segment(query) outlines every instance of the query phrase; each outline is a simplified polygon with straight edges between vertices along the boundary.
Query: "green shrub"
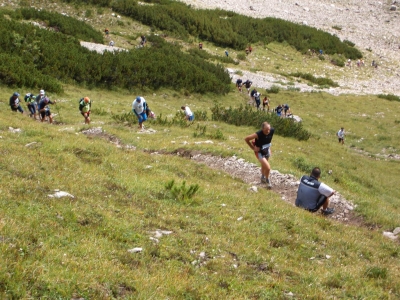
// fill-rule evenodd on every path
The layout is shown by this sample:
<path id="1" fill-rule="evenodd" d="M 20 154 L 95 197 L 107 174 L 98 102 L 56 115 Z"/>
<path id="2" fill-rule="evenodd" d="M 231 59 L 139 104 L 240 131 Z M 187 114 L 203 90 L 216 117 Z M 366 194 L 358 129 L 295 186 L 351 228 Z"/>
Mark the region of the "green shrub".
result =
<path id="1" fill-rule="evenodd" d="M 379 93 L 378 98 L 385 99 L 391 101 L 400 101 L 400 97 L 393 94 L 380 94 Z"/>
<path id="2" fill-rule="evenodd" d="M 351 59 L 357 59 L 362 57 L 361 52 L 345 43 L 336 36 L 308 26 L 296 24 L 281 19 L 269 18 L 258 19 L 245 16 L 229 11 L 215 10 L 193 9 L 185 4 L 170 0 L 151 0 L 145 1 L 156 5 L 140 5 L 134 0 L 126 0 L 122 1 L 113 1 L 112 9 L 121 14 L 128 16 L 149 26 L 164 31 L 181 39 L 188 40 L 191 36 L 195 36 L 202 40 L 207 40 L 219 46 L 242 51 L 250 44 L 258 43 L 267 44 L 274 41 L 281 43 L 285 42 L 301 52 L 311 49 L 323 49 L 326 54 L 340 53 Z"/>
<path id="3" fill-rule="evenodd" d="M 267 93 L 278 94 L 280 90 L 280 87 L 276 85 L 272 85 L 269 89 L 266 89 L 266 91 Z"/>
<path id="4" fill-rule="evenodd" d="M 301 78 L 318 85 L 321 86 L 326 86 L 330 87 L 330 86 L 334 87 L 338 87 L 339 85 L 330 79 L 328 78 L 318 77 L 318 78 L 308 73 L 295 72 L 297 73 L 284 74 L 284 76 L 295 77 Z"/>
<path id="5" fill-rule="evenodd" d="M 297 123 L 291 118 L 283 118 L 279 117 L 275 114 L 266 114 L 262 111 L 255 111 L 249 106 L 241 106 L 238 108 L 230 108 L 226 109 L 217 104 L 211 108 L 212 114 L 212 119 L 216 121 L 221 121 L 238 126 L 252 126 L 256 128 L 260 128 L 261 124 L 266 121 L 270 123 L 275 129 L 275 134 L 287 137 L 292 137 L 301 140 L 308 140 L 311 135 L 308 131 L 303 128 L 302 123 Z"/>
<path id="6" fill-rule="evenodd" d="M 388 275 L 388 271 L 387 268 L 375 267 L 369 267 L 365 272 L 365 276 L 369 278 L 378 279 L 386 279 Z"/>
<path id="7" fill-rule="evenodd" d="M 246 55 L 243 53 L 238 53 L 237 55 L 237 59 L 243 61 L 247 60 L 246 59 Z"/>
<path id="8" fill-rule="evenodd" d="M 189 201 L 188 200 L 192 199 L 199 189 L 200 188 L 198 184 L 193 184 L 188 187 L 186 187 L 186 183 L 187 182 L 183 181 L 180 187 L 176 185 L 174 180 L 171 180 L 165 184 L 165 189 L 170 193 L 170 197 L 175 200 L 181 203 L 185 204 L 189 204 L 193 203 Z"/>

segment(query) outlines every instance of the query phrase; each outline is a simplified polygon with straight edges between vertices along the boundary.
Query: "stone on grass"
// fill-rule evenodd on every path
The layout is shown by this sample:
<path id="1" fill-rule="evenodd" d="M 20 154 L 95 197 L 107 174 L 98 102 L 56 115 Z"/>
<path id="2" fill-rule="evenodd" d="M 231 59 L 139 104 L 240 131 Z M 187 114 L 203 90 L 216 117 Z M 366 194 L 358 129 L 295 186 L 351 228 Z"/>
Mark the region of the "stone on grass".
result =
<path id="1" fill-rule="evenodd" d="M 50 195 L 48 195 L 48 197 L 53 198 L 59 198 L 66 197 L 75 198 L 75 197 L 67 192 L 63 191 L 55 190 L 55 193 Z"/>
<path id="2" fill-rule="evenodd" d="M 395 240 L 399 237 L 397 236 L 394 234 L 393 233 L 393 232 L 383 232 L 383 235 L 388 238 L 394 240 Z"/>
<path id="3" fill-rule="evenodd" d="M 130 253 L 139 253 L 143 251 L 143 248 L 141 247 L 134 247 L 136 248 L 128 249 L 129 254 Z"/>
<path id="4" fill-rule="evenodd" d="M 400 232 L 400 227 L 398 227 L 394 229 L 393 234 L 397 236 Z"/>

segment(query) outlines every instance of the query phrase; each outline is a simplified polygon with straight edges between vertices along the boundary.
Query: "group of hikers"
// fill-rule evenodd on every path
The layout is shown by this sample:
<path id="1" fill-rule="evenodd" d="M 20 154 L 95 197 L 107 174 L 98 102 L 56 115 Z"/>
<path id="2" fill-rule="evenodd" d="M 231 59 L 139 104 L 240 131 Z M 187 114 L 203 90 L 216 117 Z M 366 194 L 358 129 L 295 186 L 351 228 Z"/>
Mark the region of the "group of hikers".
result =
<path id="1" fill-rule="evenodd" d="M 144 129 L 144 127 L 143 123 L 149 118 L 155 118 L 155 115 L 153 111 L 151 111 L 144 97 L 138 95 L 132 103 L 132 111 L 136 116 L 138 118 L 139 128 L 140 130 Z M 181 106 L 181 110 L 183 110 L 185 119 L 188 121 L 192 122 L 194 119 L 194 114 L 188 106 Z"/>
<path id="2" fill-rule="evenodd" d="M 24 100 L 26 104 L 29 111 L 29 116 L 35 120 L 39 119 L 41 122 L 48 121 L 51 125 L 53 122 L 53 116 L 50 109 L 49 104 L 56 104 L 56 100 L 51 101 L 48 96 L 46 96 L 44 90 L 40 90 L 39 94 L 36 96 L 32 93 L 28 93 L 24 96 Z M 79 109 L 81 113 L 85 120 L 85 124 L 90 124 L 91 101 L 88 97 L 84 97 L 79 100 Z M 9 104 L 12 111 L 17 112 L 24 113 L 24 110 L 21 105 L 20 95 L 18 92 L 14 92 L 9 100 Z"/>
<path id="3" fill-rule="evenodd" d="M 295 204 L 296 206 L 311 212 L 316 212 L 322 208 L 322 214 L 327 215 L 334 213 L 334 209 L 329 207 L 329 198 L 335 194 L 335 190 L 323 183 L 319 181 L 321 174 L 320 168 L 314 167 L 309 176 L 307 175 L 302 176 L 298 189 Z M 269 161 L 272 152 L 271 151 L 272 139 L 275 131 L 268 122 L 263 122 L 259 131 L 249 135 L 244 139 L 247 144 L 255 154 L 261 165 L 261 183 L 265 183 L 270 190 L 272 186 L 270 179 L 270 175 L 271 167 Z"/>
<path id="4" fill-rule="evenodd" d="M 256 88 L 255 88 L 251 90 L 252 85 L 253 83 L 248 78 L 247 80 L 243 82 L 244 81 L 240 78 L 239 77 L 236 81 L 236 86 L 239 92 L 242 92 L 243 85 L 247 90 L 249 96 L 250 96 L 251 100 L 251 104 L 255 106 L 257 110 L 270 111 L 270 106 L 271 100 L 266 94 L 261 102 L 261 95 L 257 90 Z M 292 115 L 288 104 L 279 104 L 277 107 L 272 109 L 271 111 L 276 113 L 277 116 L 282 117 L 288 117 Z M 262 103 L 262 107 L 261 109 L 261 105 Z"/>

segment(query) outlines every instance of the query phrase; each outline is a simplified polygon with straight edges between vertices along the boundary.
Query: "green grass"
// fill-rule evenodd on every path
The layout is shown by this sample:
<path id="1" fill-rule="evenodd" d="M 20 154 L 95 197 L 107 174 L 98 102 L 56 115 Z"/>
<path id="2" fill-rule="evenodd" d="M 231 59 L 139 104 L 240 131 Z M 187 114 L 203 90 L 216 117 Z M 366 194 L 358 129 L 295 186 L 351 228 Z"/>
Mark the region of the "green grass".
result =
<path id="1" fill-rule="evenodd" d="M 313 166 L 321 166 L 322 180 L 358 206 L 355 213 L 364 219 L 360 226 L 344 224 L 302 211 L 281 200 L 281 196 L 261 188 L 258 193 L 249 193 L 248 185 L 226 173 L 169 153 L 183 149 L 224 156 L 234 155 L 254 163 L 258 163 L 243 138 L 256 130 L 252 127 L 231 125 L 213 121 L 196 121 L 190 126 L 166 126 L 148 122 L 146 126 L 156 130 L 154 134 L 140 134 L 135 126 L 116 122 L 111 115 L 128 113 L 135 95 L 143 95 L 156 114 L 173 118 L 183 104 L 194 110 L 208 111 L 217 102 L 227 107 L 236 107 L 247 102 L 247 98 L 237 92 L 233 84 L 231 93 L 225 96 L 189 94 L 164 89 L 157 91 L 91 90 L 65 85 L 63 95 L 50 94 L 50 98 L 59 100 L 57 105 L 51 107 L 58 125 L 36 122 L 26 116 L 12 113 L 8 106 L 8 98 L 16 89 L 24 96 L 26 89 L 0 86 L 0 177 L 0 299 L 67 299 L 83 297 L 87 299 L 286 299 L 291 291 L 296 299 L 396 299 L 400 297 L 399 244 L 382 236 L 382 232 L 400 226 L 399 160 L 384 159 L 383 154 L 399 154 L 400 144 L 400 102 L 387 100 L 372 96 L 345 95 L 337 97 L 323 93 L 302 93 L 284 91 L 271 95 L 271 107 L 287 102 L 294 113 L 303 119 L 304 128 L 313 134 L 308 141 L 274 136 L 271 163 L 273 169 L 300 177 Z M 92 125 L 86 127 L 78 110 L 78 99 L 88 95 L 93 101 Z M 292 61 L 284 59 L 289 50 L 282 45 L 271 48 L 281 64 L 280 72 L 289 72 L 301 55 L 296 53 Z M 88 137 L 80 132 L 86 128 L 103 127 L 105 137 Z M 149 238 L 156 229 L 171 230 L 172 234 L 161 237 L 158 244 Z M 119 139 L 123 144 L 135 146 L 136 150 L 119 148 L 108 140 L 111 135 Z M 343 126 L 347 133 L 345 146 L 338 144 L 335 134 Z M 76 198 L 50 198 L 56 189 L 69 192 Z M 108 26 L 112 32 L 118 28 L 96 20 L 99 29 Z M 143 247 L 142 253 L 128 253 L 134 247 Z M 251 64 L 254 52 L 240 65 Z M 214 144 L 194 144 L 210 138 Z M 22 129 L 21 133 L 11 133 L 9 127 Z M 315 61 L 315 66 L 326 63 L 313 58 L 304 58 Z M 314 74 L 306 68 L 298 72 Z M 198 134 L 205 127 L 206 137 Z M 177 189 L 170 188 L 172 180 Z M 125 28 L 128 21 L 122 18 Z"/>

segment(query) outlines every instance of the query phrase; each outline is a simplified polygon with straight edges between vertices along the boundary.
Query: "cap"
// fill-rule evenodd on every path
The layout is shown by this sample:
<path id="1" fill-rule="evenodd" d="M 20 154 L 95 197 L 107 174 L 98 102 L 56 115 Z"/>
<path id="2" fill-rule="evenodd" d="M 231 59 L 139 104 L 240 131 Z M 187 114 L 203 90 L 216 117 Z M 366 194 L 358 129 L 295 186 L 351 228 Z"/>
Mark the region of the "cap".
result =
<path id="1" fill-rule="evenodd" d="M 85 103 L 89 103 L 90 101 L 91 100 L 87 97 L 84 97 L 84 101 Z"/>
<path id="2" fill-rule="evenodd" d="M 21 95 L 17 92 L 15 92 L 14 91 L 13 96 L 19 97 Z"/>
<path id="3" fill-rule="evenodd" d="M 38 94 L 43 95 L 45 94 L 45 91 L 44 90 L 40 90 L 40 93 Z"/>
<path id="4" fill-rule="evenodd" d="M 140 102 L 141 101 L 141 97 L 139 96 L 137 96 L 136 99 L 137 102 Z"/>

